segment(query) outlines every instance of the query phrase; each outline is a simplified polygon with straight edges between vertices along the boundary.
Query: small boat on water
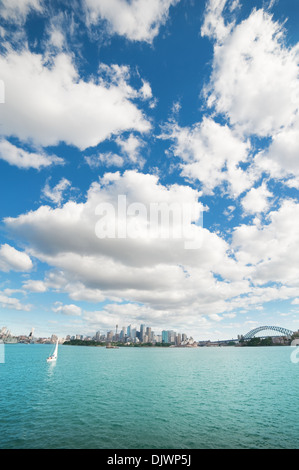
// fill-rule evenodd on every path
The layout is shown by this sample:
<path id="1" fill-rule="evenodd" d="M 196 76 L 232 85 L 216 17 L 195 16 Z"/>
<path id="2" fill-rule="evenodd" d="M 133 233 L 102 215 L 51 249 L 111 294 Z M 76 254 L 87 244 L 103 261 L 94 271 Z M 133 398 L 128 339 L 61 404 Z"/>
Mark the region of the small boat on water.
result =
<path id="1" fill-rule="evenodd" d="M 53 362 L 57 360 L 58 352 L 58 339 L 56 343 L 55 349 L 52 355 L 51 355 L 47 358 L 47 362 Z"/>
<path id="2" fill-rule="evenodd" d="M 106 346 L 107 349 L 119 349 L 119 347 L 117 346 L 111 345 L 111 343 L 108 343 Z"/>

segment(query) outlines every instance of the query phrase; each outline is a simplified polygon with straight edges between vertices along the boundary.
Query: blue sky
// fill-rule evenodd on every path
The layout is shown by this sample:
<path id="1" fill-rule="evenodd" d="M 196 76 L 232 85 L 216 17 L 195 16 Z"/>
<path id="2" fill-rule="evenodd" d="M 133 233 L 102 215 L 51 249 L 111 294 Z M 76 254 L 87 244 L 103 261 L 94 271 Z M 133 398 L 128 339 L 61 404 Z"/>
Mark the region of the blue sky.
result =
<path id="1" fill-rule="evenodd" d="M 298 330 L 299 280 L 299 205 L 298 201 L 299 179 L 299 82 L 298 78 L 299 40 L 298 26 L 299 8 L 296 1 L 180 0 L 79 0 L 75 2 L 38 0 L 1 0 L 0 5 L 0 78 L 6 90 L 0 108 L 1 235 L 0 244 L 0 325 L 6 326 L 15 334 L 28 333 L 33 326 L 37 336 L 105 333 L 114 327 L 148 325 L 157 333 L 170 328 L 199 339 L 234 338 L 260 325 L 276 325 Z M 182 229 L 191 229 L 200 242 L 198 248 L 186 249 L 186 239 L 139 236 L 98 238 L 95 227 L 100 218 L 96 208 L 106 203 L 115 208 L 120 195 L 125 196 L 128 205 L 136 203 L 147 209 L 153 204 L 185 204 L 193 210 L 192 221 L 182 221 Z M 203 226 L 198 222 L 203 211 Z M 110 218 L 108 224 L 110 228 L 115 221 Z"/>

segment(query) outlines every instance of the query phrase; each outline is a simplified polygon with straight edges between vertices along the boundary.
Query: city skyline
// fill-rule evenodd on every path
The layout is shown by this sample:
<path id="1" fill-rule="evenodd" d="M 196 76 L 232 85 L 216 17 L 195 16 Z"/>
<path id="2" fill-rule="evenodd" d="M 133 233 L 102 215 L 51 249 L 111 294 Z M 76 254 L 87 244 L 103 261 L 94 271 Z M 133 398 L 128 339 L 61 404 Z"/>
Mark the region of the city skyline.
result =
<path id="1" fill-rule="evenodd" d="M 149 324 L 157 332 L 169 327 L 199 339 L 235 338 L 260 325 L 282 325 L 291 330 L 298 330 L 299 306 L 299 224 L 299 118 L 298 28 L 299 6 L 294 0 L 205 0 L 201 2 L 189 0 L 112 0 L 79 0 L 75 2 L 48 0 L 27 0 L 12 2 L 5 0 L 0 5 L 0 174 L 1 221 L 0 248 L 0 321 L 17 335 L 34 328 L 40 336 L 76 334 L 110 329 L 112 325 Z"/>
<path id="2" fill-rule="evenodd" d="M 56 343 L 57 340 L 62 343 L 73 341 L 83 341 L 86 346 L 89 342 L 94 343 L 106 344 L 113 343 L 126 345 L 151 344 L 153 345 L 192 346 L 219 345 L 228 345 L 237 344 L 242 340 L 247 340 L 256 336 L 255 340 L 260 337 L 259 333 L 262 332 L 261 338 L 268 337 L 272 337 L 272 344 L 281 344 L 288 345 L 292 336 L 298 337 L 299 330 L 293 331 L 277 325 L 267 325 L 260 326 L 249 331 L 245 334 L 239 334 L 232 338 L 210 339 L 196 338 L 191 335 L 189 336 L 185 333 L 177 332 L 171 329 L 155 332 L 151 327 L 144 324 L 140 324 L 140 329 L 132 328 L 133 325 L 123 326 L 120 330 L 117 323 L 115 329 L 104 331 L 99 330 L 92 334 L 85 335 L 79 333 L 72 335 L 68 334 L 62 337 L 56 334 L 49 336 L 39 336 L 34 334 L 35 330 L 33 327 L 29 334 L 14 335 L 7 327 L 0 328 L 0 343 L 2 339 L 7 342 L 19 342 Z"/>

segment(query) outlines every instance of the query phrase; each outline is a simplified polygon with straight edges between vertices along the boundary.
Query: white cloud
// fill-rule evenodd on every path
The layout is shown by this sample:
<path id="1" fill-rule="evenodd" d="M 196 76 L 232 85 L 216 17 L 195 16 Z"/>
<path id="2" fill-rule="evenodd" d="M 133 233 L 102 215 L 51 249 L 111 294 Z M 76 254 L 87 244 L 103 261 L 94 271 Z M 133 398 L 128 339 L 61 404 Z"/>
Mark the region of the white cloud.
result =
<path id="1" fill-rule="evenodd" d="M 112 66 L 100 67 L 98 76 L 88 81 L 81 80 L 69 54 L 61 53 L 51 58 L 50 64 L 45 62 L 47 58 L 24 49 L 20 52 L 11 51 L 0 57 L 1 77 L 5 83 L 6 91 L 6 103 L 2 110 L 2 134 L 9 136 L 13 135 L 24 141 L 29 141 L 42 146 L 56 145 L 63 141 L 68 144 L 76 146 L 82 150 L 88 147 L 95 146 L 114 134 L 118 134 L 124 131 L 134 130 L 141 133 L 149 131 L 151 126 L 143 114 L 131 100 L 139 97 L 139 91 L 132 88 L 128 83 L 129 75 L 129 70 L 125 67 Z"/>
<path id="2" fill-rule="evenodd" d="M 26 18 L 30 11 L 35 10 L 42 13 L 43 0 L 1 0 L 0 12 L 0 16 L 6 20 L 17 23 L 23 22 Z"/>
<path id="3" fill-rule="evenodd" d="M 129 2 L 125 0 L 84 0 L 88 13 L 89 21 L 96 24 L 100 18 L 107 21 L 108 27 L 111 33 L 115 33 L 126 37 L 127 39 L 135 41 L 143 41 L 151 43 L 158 33 L 160 28 L 166 21 L 169 14 L 169 10 L 171 6 L 177 4 L 179 0 L 133 0 Z"/>
<path id="4" fill-rule="evenodd" d="M 37 280 L 28 280 L 23 283 L 23 287 L 27 290 L 34 293 L 42 293 L 47 291 L 47 287 L 45 283 L 43 281 Z"/>
<path id="5" fill-rule="evenodd" d="M 6 308 L 14 310 L 23 311 L 30 311 L 31 309 L 31 305 L 27 304 L 22 304 L 20 300 L 16 298 L 12 297 L 10 297 L 6 295 L 0 291 L 0 304 L 2 308 Z"/>
<path id="6" fill-rule="evenodd" d="M 143 84 L 140 90 L 140 93 L 142 97 L 146 100 L 147 100 L 153 97 L 151 87 L 150 85 L 147 81 L 143 80 L 142 79 Z"/>
<path id="7" fill-rule="evenodd" d="M 257 214 L 267 212 L 270 206 L 269 202 L 269 198 L 273 198 L 273 194 L 268 190 L 265 181 L 257 188 L 252 188 L 245 196 L 241 201 L 241 204 L 246 214 Z"/>
<path id="8" fill-rule="evenodd" d="M 226 24 L 223 14 L 224 8 L 227 6 L 228 2 L 227 0 L 209 0 L 207 3 L 203 24 L 201 30 L 201 36 L 207 36 L 211 39 L 215 39 L 220 42 L 224 40 L 229 34 L 233 26 L 233 23 Z M 237 6 L 238 2 L 233 1 L 230 6 L 232 12 Z"/>
<path id="9" fill-rule="evenodd" d="M 65 305 L 60 305 L 56 304 L 58 305 L 52 309 L 55 313 L 59 313 L 65 315 L 75 316 L 79 316 L 83 313 L 82 312 L 81 308 L 73 304 Z"/>
<path id="10" fill-rule="evenodd" d="M 21 169 L 26 169 L 33 168 L 38 170 L 51 166 L 51 165 L 64 164 L 64 160 L 56 156 L 47 155 L 44 152 L 38 153 L 29 152 L 23 149 L 12 144 L 5 139 L 0 139 L 0 159 L 5 161 L 12 165 L 16 166 Z"/>
<path id="11" fill-rule="evenodd" d="M 85 156 L 84 159 L 87 164 L 93 169 L 95 169 L 101 167 L 108 167 L 112 166 L 121 167 L 124 165 L 124 161 L 123 157 L 122 157 L 117 154 L 111 152 L 108 152 L 104 153 L 100 153 L 97 155 Z"/>
<path id="12" fill-rule="evenodd" d="M 42 193 L 43 197 L 60 206 L 62 202 L 64 195 L 63 193 L 69 188 L 71 187 L 71 182 L 65 178 L 62 178 L 57 185 L 56 185 L 52 188 L 50 188 L 48 181 L 42 190 Z"/>
<path id="13" fill-rule="evenodd" d="M 30 258 L 26 253 L 18 251 L 13 247 L 7 244 L 0 245 L 0 270 L 5 272 L 14 271 L 26 272 L 31 270 L 33 266 L 32 262 Z"/>
<path id="14" fill-rule="evenodd" d="M 222 44 L 216 43 L 214 49 L 213 70 L 210 83 L 206 90 L 209 94 L 208 105 L 215 108 L 218 113 L 222 113 L 228 118 L 230 123 L 246 134 L 256 134 L 260 136 L 267 136 L 272 135 L 280 131 L 282 126 L 287 126 L 291 125 L 297 114 L 299 100 L 298 73 L 298 45 L 292 48 L 284 45 L 284 39 L 282 27 L 278 22 L 274 22 L 271 16 L 262 10 L 253 10 L 249 17 L 234 27 L 224 40 Z"/>
<path id="15" fill-rule="evenodd" d="M 209 318 L 214 321 L 219 322 L 223 320 L 223 317 L 219 316 L 221 315 L 215 314 L 211 314 L 210 313 Z"/>
<path id="16" fill-rule="evenodd" d="M 236 259 L 242 263 L 251 265 L 251 279 L 256 284 L 262 285 L 270 282 L 281 283 L 284 289 L 287 287 L 296 287 L 298 283 L 299 269 L 299 259 L 297 247 L 299 243 L 299 204 L 291 200 L 284 200 L 279 209 L 268 214 L 265 224 L 263 225 L 258 221 L 249 226 L 241 225 L 234 230 L 232 246 L 234 248 Z M 264 296 L 267 292 L 273 294 L 280 292 L 280 296 L 283 291 L 282 288 L 274 288 L 269 290 L 263 289 Z M 299 294 L 292 292 L 294 297 Z"/>
<path id="17" fill-rule="evenodd" d="M 234 313 L 226 313 L 228 314 L 223 314 L 223 317 L 226 318 L 232 319 L 236 317 L 236 314 Z"/>
<path id="18" fill-rule="evenodd" d="M 268 149 L 263 151 L 257 156 L 256 161 L 257 168 L 265 171 L 273 178 L 283 178 L 295 176 L 297 180 L 299 176 L 299 165 L 298 161 L 299 145 L 299 120 L 297 116 L 292 124 L 292 125 L 281 130 L 274 135 Z M 292 186 L 292 180 L 285 184 Z"/>
<path id="19" fill-rule="evenodd" d="M 193 220 L 197 220 L 203 207 L 198 200 L 200 193 L 187 186 L 172 185 L 168 187 L 161 184 L 156 176 L 139 173 L 135 171 L 127 171 L 122 175 L 115 173 L 106 174 L 99 183 L 93 183 L 84 203 L 67 202 L 60 208 L 53 209 L 45 206 L 14 219 L 10 218 L 5 220 L 6 228 L 16 236 L 22 235 L 22 239 L 27 241 L 30 253 L 53 268 L 54 272 L 44 281 L 49 288 L 68 293 L 73 300 L 85 300 L 93 302 L 100 302 L 104 300 L 136 302 L 146 305 L 160 318 L 165 310 L 174 320 L 179 316 L 186 319 L 209 313 L 221 313 L 229 308 L 226 299 L 238 295 L 249 287 L 247 282 L 242 279 L 248 268 L 237 264 L 229 255 L 229 245 L 216 235 L 194 224 L 194 231 L 202 240 L 202 248 L 190 250 L 185 249 L 185 238 L 151 238 L 141 231 L 138 238 L 96 238 L 95 229 L 101 217 L 96 214 L 96 208 L 101 203 L 117 204 L 118 195 L 127 195 L 127 207 L 138 200 L 148 211 L 151 203 L 163 203 L 170 207 L 172 203 L 189 204 L 193 207 Z M 109 227 L 113 226 L 115 220 L 113 215 L 107 221 Z M 216 272 L 227 281 L 223 282 L 214 277 Z M 124 222 L 123 216 L 119 213 L 116 220 Z"/>
<path id="20" fill-rule="evenodd" d="M 144 146 L 144 142 L 139 138 L 135 136 L 131 133 L 127 139 L 119 137 L 116 139 L 116 143 L 121 147 L 122 153 L 126 155 L 132 163 L 138 163 L 138 165 L 142 167 L 144 163 L 144 159 L 140 156 L 140 151 L 143 146 Z"/>
<path id="21" fill-rule="evenodd" d="M 205 117 L 201 123 L 197 123 L 192 127 L 181 128 L 175 123 L 171 123 L 164 128 L 164 132 L 161 137 L 165 139 L 172 139 L 174 142 L 172 149 L 173 154 L 178 157 L 184 162 L 179 165 L 182 169 L 182 176 L 192 180 L 199 180 L 205 193 L 212 194 L 215 187 L 228 183 L 230 192 L 233 196 L 237 196 L 245 190 L 251 187 L 252 182 L 249 175 L 239 167 L 239 163 L 248 161 L 248 153 L 250 148 L 250 144 L 239 139 L 229 127 L 220 125 L 210 118 Z"/>

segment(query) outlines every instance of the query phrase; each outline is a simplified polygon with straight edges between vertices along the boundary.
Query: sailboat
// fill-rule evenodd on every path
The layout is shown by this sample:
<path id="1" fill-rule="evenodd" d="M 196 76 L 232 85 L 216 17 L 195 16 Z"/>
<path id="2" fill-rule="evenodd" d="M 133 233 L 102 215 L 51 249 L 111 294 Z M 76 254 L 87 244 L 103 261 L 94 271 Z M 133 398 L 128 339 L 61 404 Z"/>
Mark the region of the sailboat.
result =
<path id="1" fill-rule="evenodd" d="M 58 339 L 56 343 L 55 349 L 52 355 L 47 358 L 47 362 L 53 362 L 57 360 L 58 352 Z"/>

